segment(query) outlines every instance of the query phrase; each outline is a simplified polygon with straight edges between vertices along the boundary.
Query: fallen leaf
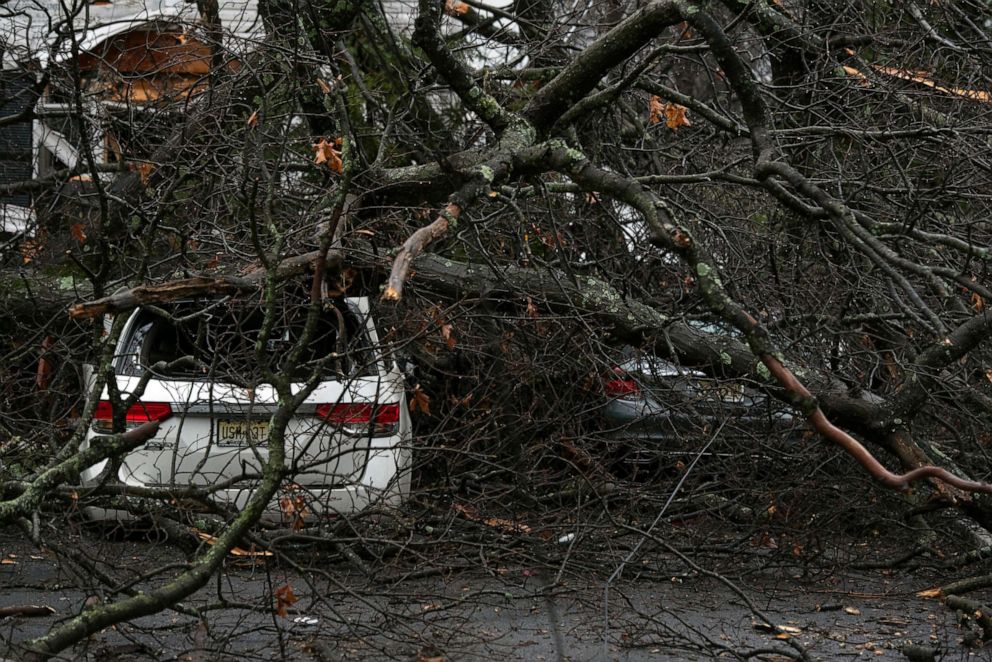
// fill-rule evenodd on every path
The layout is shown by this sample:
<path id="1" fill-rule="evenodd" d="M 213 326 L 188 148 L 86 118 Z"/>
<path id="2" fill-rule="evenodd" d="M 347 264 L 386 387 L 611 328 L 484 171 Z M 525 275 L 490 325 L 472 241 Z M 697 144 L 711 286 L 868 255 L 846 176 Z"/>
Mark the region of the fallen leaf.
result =
<path id="1" fill-rule="evenodd" d="M 453 326 L 450 324 L 443 324 L 441 327 L 441 335 L 449 349 L 454 349 L 457 343 L 457 341 L 453 333 Z"/>
<path id="2" fill-rule="evenodd" d="M 417 384 L 412 391 L 410 401 L 408 406 L 411 413 L 418 411 L 430 416 L 430 398 L 421 388 L 419 384 Z"/>
<path id="3" fill-rule="evenodd" d="M 988 369 L 985 373 L 986 378 L 991 384 L 992 382 L 992 369 Z"/>
<path id="4" fill-rule="evenodd" d="M 323 138 L 314 145 L 315 157 L 314 161 L 315 165 L 325 164 L 333 171 L 339 173 L 343 173 L 343 162 L 341 156 L 341 152 L 337 149 L 341 144 L 342 140 L 339 138 L 332 143 Z"/>
<path id="5" fill-rule="evenodd" d="M 325 95 L 330 94 L 332 90 L 331 86 L 325 81 L 321 78 L 316 78 L 316 83 L 321 90 Z"/>
<path id="6" fill-rule="evenodd" d="M 664 103 L 658 95 L 651 95 L 649 102 L 649 124 L 653 125 L 661 122 L 664 116 Z"/>
<path id="7" fill-rule="evenodd" d="M 82 223 L 75 223 L 70 228 L 70 233 L 73 238 L 79 243 L 85 243 L 87 236 L 84 227 Z"/>
<path id="8" fill-rule="evenodd" d="M 19 248 L 22 258 L 24 264 L 29 264 L 41 252 L 43 245 L 41 242 L 35 239 L 29 239 L 20 244 Z"/>
<path id="9" fill-rule="evenodd" d="M 305 525 L 305 519 L 310 514 L 306 504 L 306 500 L 299 485 L 292 484 L 282 489 L 286 494 L 279 499 L 279 503 L 280 509 L 283 515 L 283 521 L 291 526 L 292 530 L 301 530 Z"/>
<path id="10" fill-rule="evenodd" d="M 843 609 L 844 612 L 850 615 L 860 615 L 861 613 L 859 609 L 855 607 L 848 606 Z"/>
<path id="11" fill-rule="evenodd" d="M 917 597 L 924 598 L 939 598 L 943 595 L 940 587 L 936 587 L 924 590 L 917 593 Z"/>
<path id="12" fill-rule="evenodd" d="M 256 109 L 250 116 L 247 121 L 247 125 L 250 127 L 255 127 L 258 123 L 258 112 Z"/>
<path id="13" fill-rule="evenodd" d="M 687 108 L 679 104 L 669 102 L 665 104 L 664 113 L 666 120 L 666 126 L 672 130 L 676 130 L 682 126 L 691 126 L 691 122 L 687 116 Z"/>
<path id="14" fill-rule="evenodd" d="M 534 304 L 532 298 L 528 296 L 527 301 L 526 314 L 527 312 L 528 317 L 535 318 L 539 316 L 537 308 Z"/>
<path id="15" fill-rule="evenodd" d="M 294 593 L 291 585 L 287 584 L 275 590 L 276 608 L 276 612 L 279 617 L 287 617 L 289 608 L 300 599 Z"/>
<path id="16" fill-rule="evenodd" d="M 472 507 L 465 504 L 455 503 L 452 507 L 458 513 L 467 519 L 471 520 L 502 531 L 506 533 L 521 533 L 528 534 L 532 532 L 532 528 L 526 524 L 503 518 L 487 518 L 482 516 Z"/>
<path id="17" fill-rule="evenodd" d="M 5 558 L 5 559 L 0 560 L 0 565 L 16 565 L 17 561 Z"/>
<path id="18" fill-rule="evenodd" d="M 235 546 L 229 552 L 232 556 L 247 557 L 269 557 L 274 556 L 272 552 L 265 550 L 257 550 L 253 548 L 248 550 Z M 194 534 L 209 545 L 215 545 L 219 541 L 216 537 L 195 528 L 191 530 L 195 533 Z"/>
<path id="19" fill-rule="evenodd" d="M 459 0 L 446 0 L 444 8 L 445 13 L 451 16 L 459 16 L 468 13 L 470 6 Z"/>
<path id="20" fill-rule="evenodd" d="M 985 303 L 983 297 L 977 293 L 972 293 L 971 298 L 971 303 L 972 307 L 975 311 L 981 313 L 985 308 Z"/>

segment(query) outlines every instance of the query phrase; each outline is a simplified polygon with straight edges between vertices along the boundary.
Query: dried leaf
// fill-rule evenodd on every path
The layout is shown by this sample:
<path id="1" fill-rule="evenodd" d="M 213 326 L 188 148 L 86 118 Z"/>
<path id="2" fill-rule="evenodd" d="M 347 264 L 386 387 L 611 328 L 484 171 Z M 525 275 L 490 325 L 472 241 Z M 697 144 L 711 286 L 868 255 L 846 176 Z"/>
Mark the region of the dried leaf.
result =
<path id="1" fill-rule="evenodd" d="M 497 529 L 506 533 L 522 534 L 531 534 L 532 528 L 526 524 L 503 518 L 486 518 L 480 515 L 473 507 L 463 504 L 455 503 L 452 508 L 462 516 L 472 521 L 481 523 L 487 526 Z"/>
<path id="2" fill-rule="evenodd" d="M 441 335 L 449 349 L 454 349 L 457 343 L 457 341 L 453 333 L 453 326 L 450 324 L 443 324 L 441 327 Z"/>
<path id="3" fill-rule="evenodd" d="M 6 558 L 0 560 L 0 565 L 16 565 L 17 561 Z"/>
<path id="4" fill-rule="evenodd" d="M 79 243 L 85 243 L 87 236 L 84 227 L 82 223 L 75 223 L 70 228 L 70 233 L 73 238 Z"/>
<path id="5" fill-rule="evenodd" d="M 134 163 L 130 164 L 131 169 L 137 172 L 142 185 L 148 185 L 150 180 L 150 176 L 154 168 L 152 164 L 148 162 L 142 162 L 138 163 Z"/>
<path id="6" fill-rule="evenodd" d="M 325 81 L 321 78 L 316 78 L 316 83 L 321 90 L 325 95 L 330 94 L 332 90 L 331 86 Z"/>
<path id="7" fill-rule="evenodd" d="M 236 546 L 231 549 L 229 553 L 234 556 L 245 557 L 269 557 L 274 556 L 272 552 L 265 550 L 256 550 L 253 545 L 251 550 L 246 550 Z M 198 529 L 192 528 L 194 534 L 209 545 L 215 545 L 219 541 L 216 537 L 209 534 Z"/>
<path id="8" fill-rule="evenodd" d="M 277 614 L 281 617 L 286 617 L 288 614 L 288 609 L 300 599 L 294 593 L 291 585 L 287 584 L 276 589 L 275 594 L 276 605 L 275 609 Z"/>
<path id="9" fill-rule="evenodd" d="M 305 519 L 310 513 L 307 507 L 305 496 L 301 492 L 302 488 L 298 485 L 292 484 L 282 489 L 286 493 L 279 500 L 280 509 L 283 515 L 284 522 L 290 525 L 293 530 L 301 530 L 305 525 Z"/>
<path id="10" fill-rule="evenodd" d="M 526 313 L 531 319 L 536 319 L 539 315 L 537 308 L 533 302 L 532 298 L 528 296 L 527 301 Z"/>
<path id="11" fill-rule="evenodd" d="M 430 415 L 430 398 L 421 388 L 419 384 L 417 384 L 412 391 L 410 401 L 408 406 L 410 411 L 413 412 L 419 411 L 427 415 Z"/>
<path id="12" fill-rule="evenodd" d="M 992 382 L 992 369 L 988 369 L 985 373 L 986 378 L 991 384 Z"/>
<path id="13" fill-rule="evenodd" d="M 664 102 L 656 95 L 651 95 L 649 102 L 649 124 L 653 125 L 661 122 L 664 116 Z"/>
<path id="14" fill-rule="evenodd" d="M 317 165 L 325 164 L 333 171 L 339 173 L 343 173 L 343 162 L 341 158 L 341 152 L 337 149 L 341 144 L 341 139 L 339 138 L 332 143 L 323 138 L 314 145 L 315 155 L 314 163 Z"/>
<path id="15" fill-rule="evenodd" d="M 687 116 L 687 107 L 677 104 L 669 102 L 665 104 L 663 112 L 666 120 L 666 126 L 672 130 L 676 130 L 682 126 L 691 126 L 691 123 Z"/>
<path id="16" fill-rule="evenodd" d="M 924 598 L 939 598 L 943 595 L 940 587 L 935 587 L 933 588 L 924 590 L 917 593 L 917 597 Z"/>
<path id="17" fill-rule="evenodd" d="M 977 293 L 972 293 L 971 298 L 971 306 L 976 312 L 980 312 L 984 311 L 985 307 L 985 302 L 983 297 Z"/>
<path id="18" fill-rule="evenodd" d="M 256 110 L 251 114 L 246 123 L 249 127 L 253 127 L 257 126 L 258 122 L 258 111 Z"/>
<path id="19" fill-rule="evenodd" d="M 39 240 L 35 239 L 29 239 L 20 244 L 19 248 L 22 258 L 24 264 L 28 264 L 34 260 L 41 251 L 43 247 L 43 243 Z"/>
<path id="20" fill-rule="evenodd" d="M 444 12 L 449 15 L 455 17 L 466 14 L 470 9 L 469 5 L 459 0 L 445 0 Z"/>
<path id="21" fill-rule="evenodd" d="M 855 607 L 848 606 L 843 609 L 844 612 L 850 615 L 860 615 L 861 613 L 859 609 Z"/>

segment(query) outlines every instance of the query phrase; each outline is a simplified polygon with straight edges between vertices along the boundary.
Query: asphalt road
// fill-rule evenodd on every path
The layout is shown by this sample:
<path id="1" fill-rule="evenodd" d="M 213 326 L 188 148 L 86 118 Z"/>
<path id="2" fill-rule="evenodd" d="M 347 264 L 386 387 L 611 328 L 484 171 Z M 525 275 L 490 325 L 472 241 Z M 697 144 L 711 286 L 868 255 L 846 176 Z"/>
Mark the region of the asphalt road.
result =
<path id="1" fill-rule="evenodd" d="M 942 647 L 938 660 L 992 659 L 988 650 L 964 648 L 956 616 L 937 601 L 918 598 L 914 593 L 929 586 L 928 577 L 887 572 L 810 575 L 786 568 L 753 568 L 736 580 L 757 607 L 786 632 L 777 638 L 763 627 L 738 595 L 717 580 L 680 569 L 674 559 L 649 555 L 612 587 L 606 602 L 604 576 L 565 572 L 553 591 L 543 590 L 550 578 L 522 563 L 403 578 L 408 568 L 382 567 L 367 575 L 341 565 L 325 565 L 303 553 L 295 558 L 300 568 L 278 560 L 231 559 L 223 573 L 185 604 L 205 610 L 205 622 L 171 610 L 103 631 L 78 647 L 68 660 L 418 660 L 702 660 L 713 659 L 720 650 L 789 649 L 787 638 L 794 638 L 816 659 L 905 659 L 898 651 L 908 642 Z M 0 607 L 44 604 L 55 611 L 47 616 L 0 618 L 0 654 L 16 660 L 18 644 L 79 613 L 86 601 L 114 599 L 93 579 L 47 552 L 39 552 L 13 529 L 0 532 Z M 125 582 L 152 568 L 166 568 L 159 582 L 178 574 L 183 557 L 174 547 L 149 540 L 105 540 L 94 531 L 68 535 L 76 550 L 97 560 L 99 569 Z M 284 601 L 286 616 L 277 615 L 277 593 L 289 585 L 296 601 Z"/>

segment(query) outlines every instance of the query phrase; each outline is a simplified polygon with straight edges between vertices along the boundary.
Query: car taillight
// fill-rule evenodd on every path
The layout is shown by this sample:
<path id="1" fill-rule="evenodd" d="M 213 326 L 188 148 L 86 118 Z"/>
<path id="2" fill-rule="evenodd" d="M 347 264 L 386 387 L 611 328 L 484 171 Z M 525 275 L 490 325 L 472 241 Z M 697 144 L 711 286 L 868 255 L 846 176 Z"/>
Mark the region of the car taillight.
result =
<path id="1" fill-rule="evenodd" d="M 126 428 L 133 428 L 150 421 L 164 421 L 173 415 L 172 407 L 168 403 L 160 402 L 138 402 L 130 407 L 125 414 L 125 422 Z M 92 421 L 93 430 L 102 433 L 111 433 L 113 429 L 113 409 L 110 401 L 102 400 L 98 402 Z"/>
<path id="2" fill-rule="evenodd" d="M 616 368 L 613 375 L 604 381 L 604 389 L 607 396 L 612 398 L 629 399 L 636 399 L 640 397 L 640 388 L 636 382 L 632 379 L 621 368 Z"/>
<path id="3" fill-rule="evenodd" d="M 342 403 L 338 404 L 319 404 L 316 408 L 316 416 L 338 426 L 348 434 L 357 435 L 388 436 L 397 433 L 400 417 L 400 408 L 398 403 L 381 405 L 374 405 L 370 403 Z"/>

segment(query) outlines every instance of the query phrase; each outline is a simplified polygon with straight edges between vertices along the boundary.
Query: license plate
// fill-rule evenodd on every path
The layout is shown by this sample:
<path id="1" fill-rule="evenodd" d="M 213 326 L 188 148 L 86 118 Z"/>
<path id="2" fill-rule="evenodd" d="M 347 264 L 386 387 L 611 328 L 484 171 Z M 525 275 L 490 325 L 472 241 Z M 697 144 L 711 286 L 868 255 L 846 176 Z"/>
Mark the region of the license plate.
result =
<path id="1" fill-rule="evenodd" d="M 220 420 L 219 425 L 219 443 L 231 445 L 260 444 L 265 442 L 268 434 L 269 425 L 267 421 L 251 420 Z"/>

